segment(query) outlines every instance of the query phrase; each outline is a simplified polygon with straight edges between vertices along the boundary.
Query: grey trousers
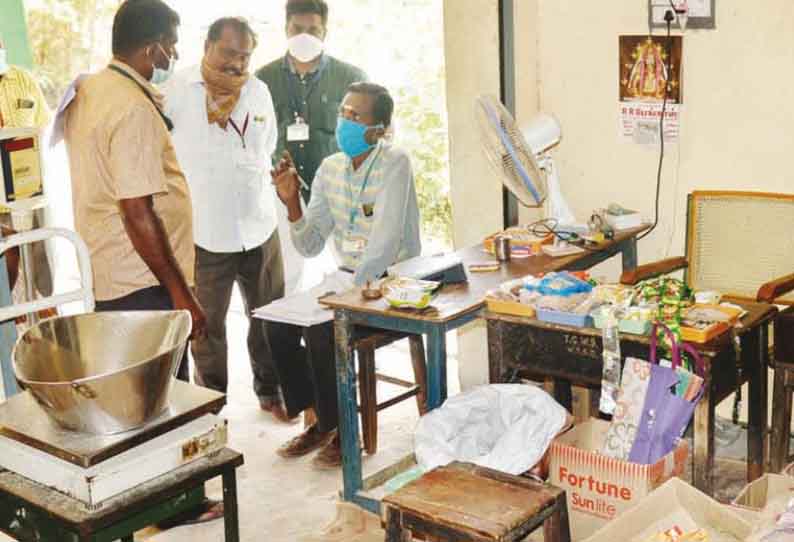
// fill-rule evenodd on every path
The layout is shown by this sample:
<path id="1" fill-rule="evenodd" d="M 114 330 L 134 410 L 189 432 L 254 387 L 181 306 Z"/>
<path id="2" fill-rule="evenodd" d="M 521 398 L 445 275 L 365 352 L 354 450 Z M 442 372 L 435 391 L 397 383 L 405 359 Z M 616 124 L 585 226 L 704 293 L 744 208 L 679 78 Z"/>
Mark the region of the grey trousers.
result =
<path id="1" fill-rule="evenodd" d="M 252 310 L 284 296 L 284 272 L 278 232 L 274 231 L 270 239 L 260 246 L 252 250 L 230 253 L 218 253 L 207 251 L 196 245 L 196 285 L 197 297 L 207 314 L 208 336 L 205 341 L 192 341 L 191 346 L 196 369 L 195 377 L 197 384 L 225 393 L 228 386 L 228 356 L 226 330 L 226 319 L 234 283 L 239 285 L 249 323 L 247 345 L 253 376 L 253 390 L 260 399 L 267 400 L 277 396 L 279 387 L 266 334 L 266 322 L 251 317 Z"/>
<path id="2" fill-rule="evenodd" d="M 121 298 L 103 301 L 96 301 L 95 312 L 116 311 L 148 311 L 173 310 L 173 303 L 167 290 L 161 286 L 155 286 L 135 291 Z M 189 382 L 189 363 L 187 347 L 186 347 L 178 369 L 176 377 L 182 381 Z"/>

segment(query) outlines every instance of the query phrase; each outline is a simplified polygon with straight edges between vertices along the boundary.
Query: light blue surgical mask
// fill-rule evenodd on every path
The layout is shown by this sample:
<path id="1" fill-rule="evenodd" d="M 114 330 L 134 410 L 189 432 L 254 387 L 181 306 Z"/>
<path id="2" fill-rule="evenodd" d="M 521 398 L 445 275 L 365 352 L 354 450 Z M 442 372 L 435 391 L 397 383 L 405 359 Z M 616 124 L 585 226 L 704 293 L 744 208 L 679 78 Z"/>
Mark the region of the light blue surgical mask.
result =
<path id="1" fill-rule="evenodd" d="M 153 67 L 153 73 L 150 82 L 155 85 L 160 85 L 166 82 L 174 72 L 175 60 L 167 54 L 159 43 L 157 45 L 168 60 L 168 67 L 165 69 L 160 68 L 155 65 Z"/>
<path id="2" fill-rule="evenodd" d="M 369 144 L 366 139 L 365 135 L 368 129 L 373 128 L 381 128 L 384 126 L 380 125 L 371 127 L 360 123 L 355 122 L 340 116 L 338 119 L 336 130 L 336 137 L 337 143 L 341 151 L 351 158 L 354 158 L 372 149 L 375 145 Z"/>
<path id="3" fill-rule="evenodd" d="M 0 76 L 8 72 L 9 66 L 7 60 L 7 49 L 0 49 Z"/>

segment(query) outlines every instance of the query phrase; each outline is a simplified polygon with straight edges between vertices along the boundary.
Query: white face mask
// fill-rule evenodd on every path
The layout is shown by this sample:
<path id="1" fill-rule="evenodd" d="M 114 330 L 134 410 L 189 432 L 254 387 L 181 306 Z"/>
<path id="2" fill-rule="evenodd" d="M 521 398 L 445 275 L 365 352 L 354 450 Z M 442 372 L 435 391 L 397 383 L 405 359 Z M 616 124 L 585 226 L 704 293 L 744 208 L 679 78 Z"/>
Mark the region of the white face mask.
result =
<path id="1" fill-rule="evenodd" d="M 165 69 L 160 68 L 155 65 L 153 67 L 153 73 L 150 82 L 155 85 L 160 85 L 166 82 L 170 78 L 174 71 L 175 61 L 172 57 L 168 56 L 163 48 L 158 43 L 157 45 L 161 50 L 168 60 L 168 67 Z"/>
<path id="2" fill-rule="evenodd" d="M 7 49 L 0 49 L 0 76 L 8 72 L 9 66 L 7 60 Z"/>
<path id="3" fill-rule="evenodd" d="M 304 63 L 312 61 L 321 55 L 324 49 L 324 42 L 318 38 L 310 34 L 302 33 L 288 39 L 288 49 L 290 54 L 299 61 Z"/>

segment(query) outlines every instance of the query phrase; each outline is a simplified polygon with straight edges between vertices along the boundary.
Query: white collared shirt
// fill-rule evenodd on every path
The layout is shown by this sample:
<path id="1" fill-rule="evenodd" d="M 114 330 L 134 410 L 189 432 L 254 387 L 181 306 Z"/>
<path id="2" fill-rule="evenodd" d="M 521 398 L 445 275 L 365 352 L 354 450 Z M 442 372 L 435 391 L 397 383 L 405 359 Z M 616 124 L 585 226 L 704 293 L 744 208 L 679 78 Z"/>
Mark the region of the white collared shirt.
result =
<path id="1" fill-rule="evenodd" d="M 231 117 L 242 132 L 248 118 L 247 127 L 244 131 L 245 146 L 241 137 L 229 122 L 225 131 L 216 123 L 208 124 L 205 88 L 199 65 L 176 74 L 162 89 L 166 98 L 165 113 L 175 124 L 171 134 L 180 166 L 185 174 L 190 188 L 193 207 L 195 243 L 210 252 L 227 253 L 253 249 L 267 241 L 278 226 L 275 204 L 276 197 L 269 172 L 272 166 L 271 157 L 277 142 L 277 123 L 271 96 L 267 86 L 252 75 L 242 89 L 239 101 Z"/>

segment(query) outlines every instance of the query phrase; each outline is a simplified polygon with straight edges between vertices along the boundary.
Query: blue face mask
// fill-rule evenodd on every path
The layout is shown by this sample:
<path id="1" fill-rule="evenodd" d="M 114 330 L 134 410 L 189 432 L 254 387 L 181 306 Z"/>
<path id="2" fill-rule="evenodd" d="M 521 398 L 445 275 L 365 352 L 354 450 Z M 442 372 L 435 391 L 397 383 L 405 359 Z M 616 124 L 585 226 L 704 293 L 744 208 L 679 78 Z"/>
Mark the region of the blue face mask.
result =
<path id="1" fill-rule="evenodd" d="M 160 68 L 155 65 L 153 67 L 153 73 L 150 82 L 155 85 L 160 85 L 165 83 L 170 78 L 173 73 L 175 64 L 175 60 L 167 54 L 160 44 L 156 44 L 160 49 L 168 60 L 169 63 L 167 68 L 165 69 Z"/>
<path id="2" fill-rule="evenodd" d="M 352 159 L 372 149 L 375 145 L 369 144 L 366 140 L 365 135 L 368 129 L 373 128 L 382 128 L 382 125 L 372 127 L 352 121 L 340 116 L 338 119 L 336 130 L 336 138 L 339 149 Z"/>

